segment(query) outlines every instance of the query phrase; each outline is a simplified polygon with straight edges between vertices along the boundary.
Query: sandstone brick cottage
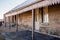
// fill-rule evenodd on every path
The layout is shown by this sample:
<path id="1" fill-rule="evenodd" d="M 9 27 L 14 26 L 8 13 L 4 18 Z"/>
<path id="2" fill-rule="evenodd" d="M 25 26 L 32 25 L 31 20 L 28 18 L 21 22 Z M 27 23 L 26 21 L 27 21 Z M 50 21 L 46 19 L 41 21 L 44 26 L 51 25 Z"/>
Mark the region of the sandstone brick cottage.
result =
<path id="1" fill-rule="evenodd" d="M 4 14 L 5 21 L 3 22 L 11 22 L 18 23 L 20 25 L 25 25 L 23 26 L 29 25 L 26 27 L 32 29 L 32 22 L 33 16 L 32 16 L 34 12 L 35 16 L 34 14 L 35 21 L 34 19 L 35 23 L 35 31 L 37 31 L 43 33 L 58 32 L 55 34 L 60 33 L 60 0 L 28 0 L 23 3 L 17 6 L 8 12 Z M 20 26 L 19 25 L 19 27 L 20 27 Z"/>

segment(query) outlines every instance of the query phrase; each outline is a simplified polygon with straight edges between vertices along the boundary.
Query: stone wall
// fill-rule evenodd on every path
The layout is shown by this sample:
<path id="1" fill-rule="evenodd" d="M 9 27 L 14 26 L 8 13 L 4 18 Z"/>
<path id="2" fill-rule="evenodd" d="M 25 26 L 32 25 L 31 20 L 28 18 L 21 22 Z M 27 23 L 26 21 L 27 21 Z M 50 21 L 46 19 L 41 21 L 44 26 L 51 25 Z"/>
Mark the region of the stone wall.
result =
<path id="1" fill-rule="evenodd" d="M 32 12 L 30 11 L 26 12 L 25 12 L 21 14 L 19 14 L 18 19 L 18 24 L 21 25 L 28 26 L 32 28 Z"/>
<path id="2" fill-rule="evenodd" d="M 49 22 L 51 26 L 50 27 L 54 27 L 56 29 L 57 32 L 59 30 L 59 32 L 60 32 L 59 28 L 60 28 L 60 5 L 54 5 L 49 7 Z M 60 34 L 60 33 L 59 33 Z"/>
<path id="3" fill-rule="evenodd" d="M 48 18 L 49 20 L 47 24 L 45 24 L 43 23 L 40 27 L 40 31 L 44 33 L 55 34 L 56 35 L 60 35 L 60 5 L 56 4 L 58 5 L 53 5 L 48 7 Z"/>

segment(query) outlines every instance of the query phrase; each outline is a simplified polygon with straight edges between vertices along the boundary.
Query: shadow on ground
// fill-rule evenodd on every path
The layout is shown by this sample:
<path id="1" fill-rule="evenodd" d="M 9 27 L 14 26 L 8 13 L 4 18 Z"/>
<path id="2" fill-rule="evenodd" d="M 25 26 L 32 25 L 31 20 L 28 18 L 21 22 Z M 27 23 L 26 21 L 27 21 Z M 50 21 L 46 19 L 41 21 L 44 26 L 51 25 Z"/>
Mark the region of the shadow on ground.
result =
<path id="1" fill-rule="evenodd" d="M 25 31 L 13 32 L 5 32 L 1 34 L 4 36 L 5 40 L 32 40 L 32 32 L 27 30 Z M 34 40 L 60 40 L 60 38 L 58 38 L 47 35 L 42 34 L 35 32 L 34 35 L 35 35 Z"/>

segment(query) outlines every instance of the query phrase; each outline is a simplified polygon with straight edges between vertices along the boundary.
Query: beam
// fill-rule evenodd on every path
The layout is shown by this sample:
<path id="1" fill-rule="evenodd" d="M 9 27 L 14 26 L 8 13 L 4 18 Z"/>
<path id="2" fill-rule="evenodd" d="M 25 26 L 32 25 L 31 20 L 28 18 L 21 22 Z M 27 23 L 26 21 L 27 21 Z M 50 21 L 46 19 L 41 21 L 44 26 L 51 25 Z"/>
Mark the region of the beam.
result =
<path id="1" fill-rule="evenodd" d="M 32 9 L 32 40 L 34 40 L 34 36 L 35 24 L 35 11 L 36 10 Z"/>

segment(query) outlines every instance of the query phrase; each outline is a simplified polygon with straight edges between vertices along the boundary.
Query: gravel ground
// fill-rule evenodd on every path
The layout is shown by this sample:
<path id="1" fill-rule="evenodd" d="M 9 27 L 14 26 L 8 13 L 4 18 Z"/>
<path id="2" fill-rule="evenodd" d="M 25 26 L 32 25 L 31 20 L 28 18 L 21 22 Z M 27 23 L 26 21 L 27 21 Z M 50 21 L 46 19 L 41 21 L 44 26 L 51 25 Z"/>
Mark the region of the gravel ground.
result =
<path id="1" fill-rule="evenodd" d="M 5 40 L 32 40 L 32 35 L 31 37 L 32 33 L 31 35 L 32 32 L 27 30 L 25 31 L 13 32 L 6 32 L 1 34 L 5 37 Z M 35 35 L 34 40 L 60 40 L 60 38 L 58 38 L 47 35 L 42 34 L 35 32 L 34 35 Z"/>

